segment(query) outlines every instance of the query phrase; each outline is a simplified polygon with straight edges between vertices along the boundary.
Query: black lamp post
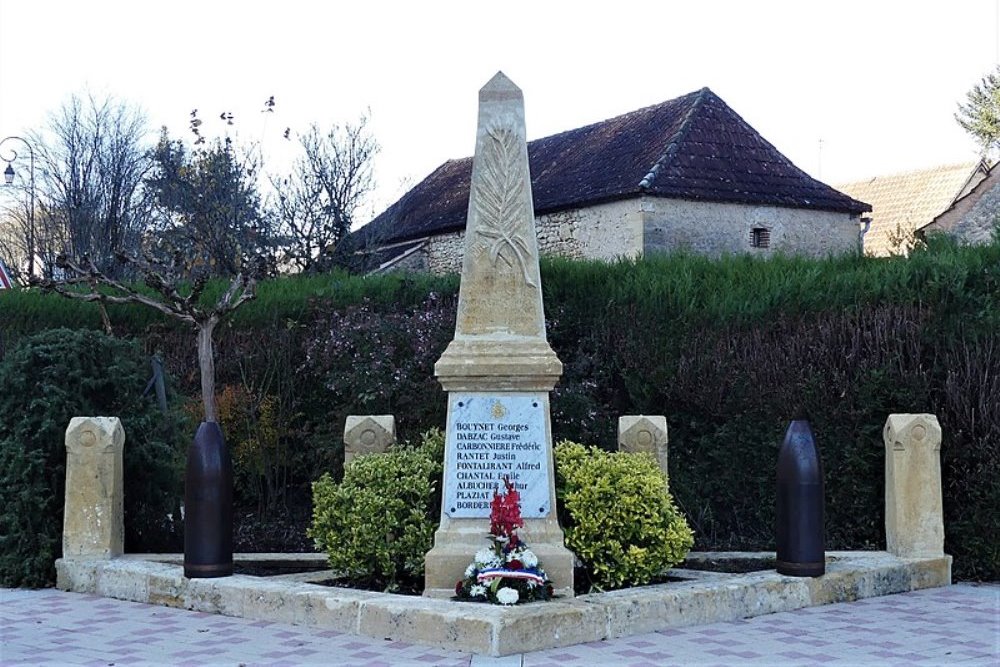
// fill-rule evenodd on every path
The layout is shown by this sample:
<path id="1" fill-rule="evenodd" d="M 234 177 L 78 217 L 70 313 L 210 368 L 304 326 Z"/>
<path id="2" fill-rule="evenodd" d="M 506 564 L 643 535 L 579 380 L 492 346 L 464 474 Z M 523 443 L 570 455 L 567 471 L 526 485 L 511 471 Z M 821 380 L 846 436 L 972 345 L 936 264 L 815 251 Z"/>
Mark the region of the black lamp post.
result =
<path id="1" fill-rule="evenodd" d="M 18 136 L 8 136 L 0 141 L 0 148 L 5 143 L 12 140 L 20 141 L 27 148 L 29 156 L 29 203 L 28 226 L 28 266 L 27 270 L 29 281 L 34 275 L 35 245 L 34 239 L 35 183 L 35 156 L 31 144 L 23 138 Z M 0 159 L 8 163 L 4 172 L 4 179 L 5 185 L 12 185 L 15 177 L 15 171 L 12 165 L 18 157 L 18 153 L 14 149 L 9 149 L 11 158 L 5 158 L 0 152 Z"/>

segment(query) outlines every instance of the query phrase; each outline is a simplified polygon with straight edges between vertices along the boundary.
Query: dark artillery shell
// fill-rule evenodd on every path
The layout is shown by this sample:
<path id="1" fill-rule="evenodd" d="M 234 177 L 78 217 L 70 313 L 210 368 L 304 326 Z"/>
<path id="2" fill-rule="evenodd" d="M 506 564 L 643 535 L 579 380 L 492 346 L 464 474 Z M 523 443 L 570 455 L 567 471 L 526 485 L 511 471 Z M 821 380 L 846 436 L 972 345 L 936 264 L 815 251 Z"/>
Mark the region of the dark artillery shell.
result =
<path id="1" fill-rule="evenodd" d="M 204 578 L 228 576 L 233 573 L 232 507 L 233 477 L 231 457 L 218 422 L 202 422 L 188 451 L 185 482 L 184 548 L 184 575 L 190 578 Z"/>
<path id="2" fill-rule="evenodd" d="M 809 577 L 822 576 L 825 570 L 824 523 L 824 490 L 821 460 L 808 420 L 793 420 L 788 428 L 778 456 L 777 477 L 776 522 L 777 571 L 784 575 Z"/>

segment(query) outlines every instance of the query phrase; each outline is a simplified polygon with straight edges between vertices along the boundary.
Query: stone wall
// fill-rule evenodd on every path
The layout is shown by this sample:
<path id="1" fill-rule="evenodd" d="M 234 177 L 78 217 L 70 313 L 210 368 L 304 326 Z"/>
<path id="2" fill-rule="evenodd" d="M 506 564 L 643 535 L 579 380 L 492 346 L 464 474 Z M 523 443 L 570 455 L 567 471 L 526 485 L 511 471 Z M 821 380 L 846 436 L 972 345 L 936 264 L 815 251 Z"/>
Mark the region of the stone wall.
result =
<path id="1" fill-rule="evenodd" d="M 975 191 L 957 202 L 920 231 L 925 234 L 942 232 L 951 235 L 964 244 L 986 244 L 990 242 L 1000 222 L 1000 168 L 994 167 L 989 177 L 977 187 Z"/>
<path id="2" fill-rule="evenodd" d="M 537 216 L 536 225 L 540 254 L 564 257 L 598 259 L 610 261 L 622 257 L 636 257 L 648 252 L 666 252 L 683 249 L 710 255 L 753 252 L 765 255 L 778 252 L 819 256 L 859 250 L 859 220 L 850 214 L 765 206 L 754 206 L 645 197 L 607 203 Z M 460 271 L 464 245 L 464 232 L 453 232 L 432 237 L 418 259 L 434 274 L 456 273 Z M 751 233 L 754 228 L 767 230 L 768 248 L 751 247 Z"/>
<path id="3" fill-rule="evenodd" d="M 464 231 L 443 234 L 432 237 L 429 241 L 427 248 L 427 262 L 431 273 L 439 275 L 450 273 L 457 273 L 461 271 L 461 266 L 464 249 Z"/>
<path id="4" fill-rule="evenodd" d="M 540 254 L 580 259 L 587 258 L 611 260 L 621 256 L 633 257 L 641 254 L 641 224 L 638 215 L 638 200 L 627 200 L 578 209 L 557 212 L 536 217 L 536 230 Z M 432 274 L 459 273 L 464 249 L 464 232 L 454 232 L 431 237 L 427 249 L 427 264 Z"/>
<path id="5" fill-rule="evenodd" d="M 760 206 L 655 198 L 644 198 L 642 205 L 645 231 L 644 252 L 666 252 L 683 249 L 702 254 L 713 255 L 747 253 L 771 254 L 777 252 L 818 256 L 858 251 L 860 247 L 858 218 L 849 214 L 768 206 Z M 751 238 L 753 229 L 767 230 L 768 247 L 752 247 Z"/>

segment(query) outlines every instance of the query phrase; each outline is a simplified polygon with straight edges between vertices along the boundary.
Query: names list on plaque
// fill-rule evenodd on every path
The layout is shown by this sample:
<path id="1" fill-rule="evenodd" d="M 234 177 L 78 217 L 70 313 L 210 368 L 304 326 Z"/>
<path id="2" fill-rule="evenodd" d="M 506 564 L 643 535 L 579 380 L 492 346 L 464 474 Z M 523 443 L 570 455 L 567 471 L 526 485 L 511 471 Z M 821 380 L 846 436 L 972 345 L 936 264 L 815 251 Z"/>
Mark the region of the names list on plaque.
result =
<path id="1" fill-rule="evenodd" d="M 548 405 L 543 394 L 514 394 L 452 393 L 449 397 L 449 421 L 446 442 L 446 471 L 450 471 L 445 480 L 444 498 L 446 514 L 454 518 L 489 518 L 494 491 L 502 487 L 503 477 L 509 478 L 521 496 L 521 511 L 524 518 L 544 517 L 549 511 L 549 473 L 546 455 L 545 411 Z"/>

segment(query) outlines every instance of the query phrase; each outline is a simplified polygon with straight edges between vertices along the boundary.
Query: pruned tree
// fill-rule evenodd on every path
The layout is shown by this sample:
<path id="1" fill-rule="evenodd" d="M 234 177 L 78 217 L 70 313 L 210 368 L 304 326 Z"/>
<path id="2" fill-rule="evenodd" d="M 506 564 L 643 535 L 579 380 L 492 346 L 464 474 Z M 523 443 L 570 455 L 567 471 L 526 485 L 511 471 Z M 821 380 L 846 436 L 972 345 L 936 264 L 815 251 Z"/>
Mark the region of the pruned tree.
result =
<path id="1" fill-rule="evenodd" d="M 1000 157 L 1000 65 L 995 71 L 985 76 L 982 81 L 967 93 L 965 104 L 959 104 L 959 109 L 955 116 L 956 121 L 974 138 L 981 147 L 983 154 L 987 156 Z"/>
<path id="2" fill-rule="evenodd" d="M 253 149 L 238 149 L 229 138 L 207 142 L 197 129 L 200 124 L 191 126 L 197 138 L 194 149 L 189 151 L 181 140 L 170 140 L 165 129 L 153 154 L 155 166 L 147 182 L 154 196 L 158 209 L 158 216 L 154 224 L 158 238 L 170 240 L 171 250 L 179 250 L 203 273 L 219 276 L 234 276 L 242 271 L 241 260 L 247 256 L 272 257 L 274 241 L 271 226 L 261 212 L 261 202 L 256 180 L 260 165 L 260 158 Z"/>
<path id="3" fill-rule="evenodd" d="M 202 305 L 201 300 L 208 282 L 208 274 L 202 273 L 192 281 L 186 281 L 191 267 L 190 262 L 178 251 L 166 261 L 150 252 L 142 253 L 118 253 L 117 260 L 130 269 L 130 273 L 142 276 L 143 283 L 151 292 L 142 291 L 135 285 L 120 281 L 104 271 L 88 257 L 75 260 L 66 255 L 59 256 L 58 265 L 65 275 L 60 280 L 48 279 L 35 281 L 36 285 L 69 298 L 105 304 L 139 303 L 152 308 L 192 326 L 196 332 L 203 407 L 206 421 L 217 422 L 218 415 L 216 407 L 213 335 L 216 327 L 222 320 L 255 295 L 257 283 L 263 273 L 259 262 L 236 273 L 221 296 L 210 306 Z"/>
<path id="4" fill-rule="evenodd" d="M 144 115 L 137 107 L 109 96 L 100 100 L 90 95 L 84 98 L 74 95 L 52 115 L 45 129 L 32 135 L 38 158 L 37 188 L 38 206 L 35 218 L 35 250 L 43 258 L 43 273 L 51 278 L 53 265 L 44 261 L 63 253 L 76 257 L 87 256 L 103 272 L 118 277 L 125 267 L 114 260 L 117 253 L 137 251 L 150 221 L 152 203 L 143 181 L 152 165 L 148 143 L 148 129 Z"/>
<path id="5" fill-rule="evenodd" d="M 284 178 L 271 177 L 271 182 L 275 191 L 274 216 L 278 221 L 282 242 L 283 260 L 301 271 L 325 270 L 335 263 L 337 250 L 341 242 L 349 233 L 357 211 L 374 187 L 374 159 L 381 148 L 368 129 L 369 118 L 364 115 L 354 124 L 336 125 L 326 133 L 315 124 L 298 137 L 303 153 L 294 163 L 292 173 Z"/>

